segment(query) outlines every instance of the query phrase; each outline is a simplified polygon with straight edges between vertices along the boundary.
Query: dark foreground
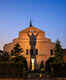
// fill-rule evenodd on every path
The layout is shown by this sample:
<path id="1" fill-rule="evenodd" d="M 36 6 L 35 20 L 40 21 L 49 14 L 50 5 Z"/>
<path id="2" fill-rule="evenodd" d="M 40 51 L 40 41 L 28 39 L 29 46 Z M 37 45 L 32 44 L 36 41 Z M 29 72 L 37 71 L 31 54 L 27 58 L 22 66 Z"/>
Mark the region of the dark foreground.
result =
<path id="1" fill-rule="evenodd" d="M 29 75 L 28 73 L 28 76 L 19 77 L 21 76 L 12 77 L 0 77 L 0 80 L 66 80 L 66 75 L 65 77 L 61 77 L 60 75 L 60 77 L 56 76 L 57 77 L 53 76 L 54 77 L 43 74 L 41 74 L 37 73 L 39 74 L 34 73 L 30 73 Z"/>
<path id="2" fill-rule="evenodd" d="M 32 78 L 27 79 L 17 78 L 0 78 L 0 80 L 66 80 L 66 78 L 45 78 L 47 79 L 43 78 L 36 78 L 32 79 Z"/>

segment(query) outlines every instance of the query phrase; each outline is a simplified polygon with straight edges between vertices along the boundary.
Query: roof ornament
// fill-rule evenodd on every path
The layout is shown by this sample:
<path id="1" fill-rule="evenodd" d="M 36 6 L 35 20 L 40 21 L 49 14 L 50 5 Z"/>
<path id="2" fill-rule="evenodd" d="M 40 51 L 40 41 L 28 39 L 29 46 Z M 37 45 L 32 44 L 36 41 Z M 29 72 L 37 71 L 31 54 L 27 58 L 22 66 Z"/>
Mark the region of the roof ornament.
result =
<path id="1" fill-rule="evenodd" d="M 32 27 L 32 23 L 31 18 L 30 16 L 30 27 Z"/>

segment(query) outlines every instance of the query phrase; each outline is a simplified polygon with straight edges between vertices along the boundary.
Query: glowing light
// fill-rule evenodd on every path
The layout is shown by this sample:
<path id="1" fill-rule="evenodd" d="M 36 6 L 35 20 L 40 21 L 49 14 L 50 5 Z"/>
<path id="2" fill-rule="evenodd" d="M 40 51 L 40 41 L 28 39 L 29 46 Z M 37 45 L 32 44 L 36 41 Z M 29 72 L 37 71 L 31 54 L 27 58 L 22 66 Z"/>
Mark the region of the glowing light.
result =
<path id="1" fill-rule="evenodd" d="M 32 71 L 34 71 L 34 61 L 35 61 L 32 57 L 31 62 L 32 60 Z"/>

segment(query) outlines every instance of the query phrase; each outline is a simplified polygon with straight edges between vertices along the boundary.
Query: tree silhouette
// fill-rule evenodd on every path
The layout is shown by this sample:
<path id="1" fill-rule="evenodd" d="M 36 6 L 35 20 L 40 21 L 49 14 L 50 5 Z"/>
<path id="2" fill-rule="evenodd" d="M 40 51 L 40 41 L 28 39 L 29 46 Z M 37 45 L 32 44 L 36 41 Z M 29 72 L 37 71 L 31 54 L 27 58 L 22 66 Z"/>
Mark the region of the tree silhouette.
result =
<path id="1" fill-rule="evenodd" d="M 18 43 L 14 46 L 13 50 L 11 50 L 11 55 L 14 56 L 20 55 L 21 52 L 22 54 L 23 50 Z"/>
<path id="2" fill-rule="evenodd" d="M 44 65 L 44 61 L 41 61 L 40 66 L 40 71 L 43 72 L 45 70 Z"/>
<path id="3" fill-rule="evenodd" d="M 63 63 L 63 49 L 62 48 L 59 40 L 56 41 L 55 51 L 56 63 L 58 64 Z"/>
<path id="4" fill-rule="evenodd" d="M 27 63 L 26 58 L 22 55 L 20 54 L 24 51 L 23 50 L 18 43 L 14 46 L 14 47 L 12 51 L 11 50 L 10 62 L 16 65 L 16 67 L 15 67 L 18 73 L 19 72 L 20 74 L 21 70 L 23 72 L 27 70 Z"/>
<path id="5" fill-rule="evenodd" d="M 9 59 L 9 55 L 8 52 L 5 52 L 1 51 L 0 57 L 0 61 L 6 62 L 7 60 L 7 63 Z"/>

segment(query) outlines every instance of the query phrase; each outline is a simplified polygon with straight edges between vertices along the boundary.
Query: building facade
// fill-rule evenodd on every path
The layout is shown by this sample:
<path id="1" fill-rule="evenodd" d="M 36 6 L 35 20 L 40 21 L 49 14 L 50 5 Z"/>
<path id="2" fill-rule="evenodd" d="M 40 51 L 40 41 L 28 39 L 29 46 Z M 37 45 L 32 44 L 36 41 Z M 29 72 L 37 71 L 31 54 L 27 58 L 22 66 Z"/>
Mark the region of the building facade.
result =
<path id="1" fill-rule="evenodd" d="M 12 43 L 5 44 L 3 48 L 3 50 L 8 52 L 9 54 L 13 48 L 15 44 L 19 43 L 20 47 L 23 48 L 24 52 L 20 54 L 22 55 L 26 58 L 28 65 L 29 68 L 30 66 L 30 49 L 29 38 L 27 34 L 29 31 L 30 36 L 32 34 L 31 31 L 32 31 L 34 35 L 38 32 L 39 33 L 37 37 L 35 38 L 37 38 L 36 41 L 36 47 L 37 51 L 36 60 L 38 65 L 42 62 L 40 61 L 44 61 L 45 64 L 46 60 L 50 57 L 50 51 L 54 49 L 55 47 L 55 43 L 51 42 L 51 39 L 50 39 L 45 36 L 45 32 L 31 25 L 32 26 L 30 26 L 27 28 L 19 32 L 18 38 L 14 39 Z"/>

